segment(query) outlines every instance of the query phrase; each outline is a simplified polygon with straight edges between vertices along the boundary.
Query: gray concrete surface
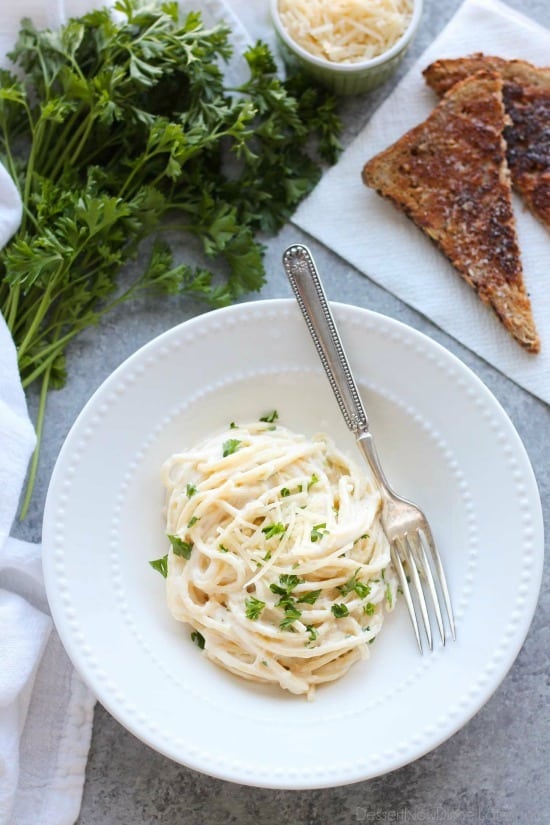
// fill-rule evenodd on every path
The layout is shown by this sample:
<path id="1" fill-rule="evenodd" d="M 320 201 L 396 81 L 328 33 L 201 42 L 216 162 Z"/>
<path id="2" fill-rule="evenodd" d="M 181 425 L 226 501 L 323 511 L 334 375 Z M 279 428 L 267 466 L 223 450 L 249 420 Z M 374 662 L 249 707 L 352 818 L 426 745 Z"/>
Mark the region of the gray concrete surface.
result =
<path id="1" fill-rule="evenodd" d="M 203 824 L 351 825 L 357 822 L 471 823 L 477 825 L 531 825 L 550 822 L 549 736 L 548 711 L 549 589 L 546 569 L 539 605 L 525 644 L 503 683 L 476 716 L 448 741 L 418 761 L 388 775 L 359 784 L 318 791 L 288 792 L 244 787 L 211 778 L 171 762 L 144 745 L 117 723 L 101 706 L 97 706 L 79 825 L 196 825 Z M 329 298 L 377 310 L 423 331 L 461 358 L 486 384 L 506 410 L 522 438 L 533 465 L 545 509 L 546 534 L 550 533 L 549 409 L 422 317 L 289 224 L 276 238 L 266 239 L 268 281 L 261 293 L 246 299 L 290 296 L 290 290 L 280 270 L 280 252 L 292 241 L 308 242 L 323 273 Z M 111 371 L 139 346 L 171 326 L 206 310 L 202 305 L 164 299 L 162 303 L 143 302 L 126 307 L 107 318 L 102 326 L 82 335 L 70 350 L 68 386 L 50 397 L 38 483 L 29 517 L 15 529 L 20 537 L 39 541 L 47 484 L 62 441 L 84 403 Z M 426 0 L 422 28 L 398 76 L 375 93 L 344 103 L 345 140 L 349 142 L 407 68 L 437 34 L 459 5 L 458 0 Z M 510 4 L 544 25 L 550 25 L 549 0 L 511 0 Z"/>

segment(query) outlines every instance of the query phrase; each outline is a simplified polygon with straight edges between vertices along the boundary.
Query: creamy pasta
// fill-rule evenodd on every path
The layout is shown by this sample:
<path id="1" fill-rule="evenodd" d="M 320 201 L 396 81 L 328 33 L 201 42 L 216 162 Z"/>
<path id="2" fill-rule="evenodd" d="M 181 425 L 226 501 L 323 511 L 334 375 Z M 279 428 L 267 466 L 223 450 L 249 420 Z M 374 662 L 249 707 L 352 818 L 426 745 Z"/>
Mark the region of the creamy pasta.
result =
<path id="1" fill-rule="evenodd" d="M 167 600 L 172 616 L 192 626 L 193 636 L 209 659 L 241 677 L 265 683 L 273 683 L 293 693 L 312 697 L 317 685 L 340 678 L 356 660 L 368 656 L 369 646 L 381 629 L 385 610 L 396 604 L 397 577 L 390 563 L 389 546 L 379 522 L 380 495 L 366 468 L 360 469 L 323 434 L 309 439 L 277 424 L 275 412 L 260 421 L 231 428 L 168 458 L 161 473 L 166 491 L 166 529 L 170 542 L 167 558 Z"/>

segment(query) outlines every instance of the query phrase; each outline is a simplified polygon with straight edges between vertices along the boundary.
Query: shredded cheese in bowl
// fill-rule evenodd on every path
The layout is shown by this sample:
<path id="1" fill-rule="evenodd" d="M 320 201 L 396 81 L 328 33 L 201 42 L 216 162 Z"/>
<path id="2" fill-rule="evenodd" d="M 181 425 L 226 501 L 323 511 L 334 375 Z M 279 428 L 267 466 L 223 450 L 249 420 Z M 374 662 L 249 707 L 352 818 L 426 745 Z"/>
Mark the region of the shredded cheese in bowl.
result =
<path id="1" fill-rule="evenodd" d="M 390 49 L 404 34 L 412 18 L 413 0 L 278 0 L 278 9 L 281 22 L 292 39 L 310 54 L 334 63 L 351 64 L 377 57 Z"/>

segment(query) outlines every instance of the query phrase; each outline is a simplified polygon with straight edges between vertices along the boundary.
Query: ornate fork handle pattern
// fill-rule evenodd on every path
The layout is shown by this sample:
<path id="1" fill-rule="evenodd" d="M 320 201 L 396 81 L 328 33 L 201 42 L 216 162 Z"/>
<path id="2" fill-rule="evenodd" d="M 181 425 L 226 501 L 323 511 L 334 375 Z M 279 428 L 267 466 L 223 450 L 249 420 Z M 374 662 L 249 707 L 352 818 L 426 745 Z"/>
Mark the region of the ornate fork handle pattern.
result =
<path id="1" fill-rule="evenodd" d="M 284 267 L 332 388 L 348 427 L 356 435 L 368 431 L 368 420 L 364 407 L 339 335 L 336 329 L 335 322 L 313 259 L 307 247 L 300 245 L 293 245 L 286 250 L 283 256 Z"/>

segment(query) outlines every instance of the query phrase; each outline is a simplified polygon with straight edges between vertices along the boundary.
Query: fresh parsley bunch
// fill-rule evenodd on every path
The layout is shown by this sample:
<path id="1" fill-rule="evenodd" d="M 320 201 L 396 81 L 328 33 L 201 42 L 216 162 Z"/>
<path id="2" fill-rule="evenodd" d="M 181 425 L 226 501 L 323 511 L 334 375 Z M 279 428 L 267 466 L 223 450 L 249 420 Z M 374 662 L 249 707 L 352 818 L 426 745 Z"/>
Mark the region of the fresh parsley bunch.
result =
<path id="1" fill-rule="evenodd" d="M 0 158 L 15 180 L 24 202 L 21 228 L 0 255 L 0 307 L 16 343 L 23 386 L 42 382 L 36 432 L 41 435 L 47 391 L 66 382 L 65 347 L 79 331 L 97 322 L 110 309 L 143 290 L 201 296 L 212 306 L 226 305 L 246 292 L 259 289 L 264 281 L 263 248 L 255 238 L 259 231 L 276 232 L 319 178 L 321 161 L 333 162 L 338 152 L 339 123 L 332 98 L 296 76 L 281 80 L 268 47 L 259 42 L 244 54 L 251 77 L 237 89 L 227 87 L 222 66 L 231 54 L 230 31 L 224 24 L 206 29 L 199 13 L 189 13 L 181 20 L 177 2 L 143 4 L 136 0 L 117 0 L 116 17 L 106 8 L 73 20 L 58 31 L 38 31 L 25 19 L 12 55 L 17 72 L 0 71 Z M 200 268 L 176 262 L 161 234 L 169 225 L 200 239 L 208 266 Z M 122 289 L 116 279 L 120 270 L 149 236 L 154 236 L 148 265 L 134 282 Z M 36 453 L 27 493 L 27 504 L 36 470 Z"/>

